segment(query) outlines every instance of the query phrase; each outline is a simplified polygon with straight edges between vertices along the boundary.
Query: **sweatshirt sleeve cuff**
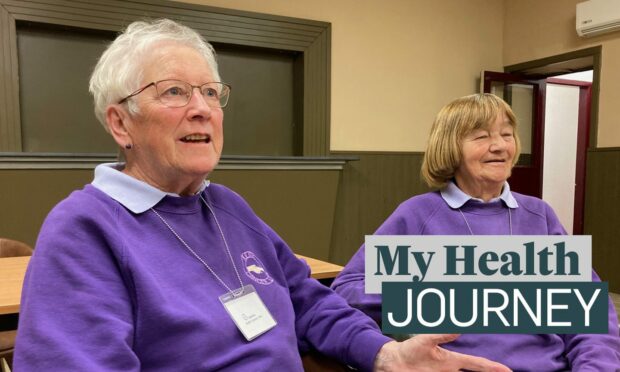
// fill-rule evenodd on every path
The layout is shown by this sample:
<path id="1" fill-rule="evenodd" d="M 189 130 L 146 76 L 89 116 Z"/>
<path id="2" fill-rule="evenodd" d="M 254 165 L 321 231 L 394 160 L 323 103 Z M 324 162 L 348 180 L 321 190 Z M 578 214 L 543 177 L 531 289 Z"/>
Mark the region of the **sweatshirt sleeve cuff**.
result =
<path id="1" fill-rule="evenodd" d="M 394 340 L 382 334 L 377 330 L 367 330 L 362 333 L 358 334 L 355 340 L 352 341 L 350 345 L 349 356 L 350 363 L 348 363 L 362 371 L 372 371 L 377 354 L 383 345 Z"/>

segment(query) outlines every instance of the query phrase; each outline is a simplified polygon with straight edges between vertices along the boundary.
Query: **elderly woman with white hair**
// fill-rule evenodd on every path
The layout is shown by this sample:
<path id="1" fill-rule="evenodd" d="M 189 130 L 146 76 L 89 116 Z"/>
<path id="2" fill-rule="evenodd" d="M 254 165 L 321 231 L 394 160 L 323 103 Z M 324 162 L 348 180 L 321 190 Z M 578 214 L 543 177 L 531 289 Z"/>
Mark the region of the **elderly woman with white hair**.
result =
<path id="1" fill-rule="evenodd" d="M 497 363 L 440 349 L 436 343 L 454 338 L 450 335 L 426 336 L 398 344 L 380 333 L 376 325 L 362 313 L 349 307 L 341 297 L 311 278 L 308 266 L 297 258 L 281 238 L 257 216 L 241 197 L 227 188 L 204 180 L 218 163 L 223 147 L 223 113 L 231 88 L 221 81 L 212 47 L 194 31 L 169 20 L 132 23 L 103 53 L 92 75 L 89 89 L 94 97 L 96 115 L 119 146 L 127 162 L 99 165 L 92 182 L 57 205 L 45 219 L 25 279 L 14 362 L 15 370 L 109 371 L 166 370 L 170 371 L 229 370 L 258 371 L 302 371 L 300 352 L 312 349 L 361 370 L 415 370 L 417 366 L 433 369 L 507 370 Z"/>

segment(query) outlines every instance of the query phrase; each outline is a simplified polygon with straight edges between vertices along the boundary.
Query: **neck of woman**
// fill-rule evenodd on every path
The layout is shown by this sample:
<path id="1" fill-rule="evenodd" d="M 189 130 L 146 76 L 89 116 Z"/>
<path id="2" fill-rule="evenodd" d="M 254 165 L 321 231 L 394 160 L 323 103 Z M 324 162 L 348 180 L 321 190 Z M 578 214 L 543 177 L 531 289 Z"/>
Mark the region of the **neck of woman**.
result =
<path id="1" fill-rule="evenodd" d="M 503 188 L 504 182 L 498 183 L 489 183 L 469 182 L 459 177 L 455 177 L 456 186 L 465 193 L 474 198 L 480 199 L 486 202 L 491 200 L 500 196 Z"/>
<path id="2" fill-rule="evenodd" d="M 149 172 L 144 172 L 141 168 L 129 165 L 129 163 L 126 163 L 126 167 L 121 171 L 160 190 L 165 192 L 177 194 L 181 196 L 190 196 L 196 194 L 206 176 L 202 177 L 183 177 L 180 175 L 160 175 L 160 177 L 152 177 Z"/>

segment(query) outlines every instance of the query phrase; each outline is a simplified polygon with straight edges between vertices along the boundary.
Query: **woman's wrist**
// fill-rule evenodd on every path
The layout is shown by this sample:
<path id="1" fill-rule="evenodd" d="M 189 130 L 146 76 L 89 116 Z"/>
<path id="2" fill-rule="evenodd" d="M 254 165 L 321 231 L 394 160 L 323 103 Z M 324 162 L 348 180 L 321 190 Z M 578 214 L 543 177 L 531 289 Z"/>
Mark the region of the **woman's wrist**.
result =
<path id="1" fill-rule="evenodd" d="M 390 341 L 382 346 L 376 356 L 374 364 L 373 370 L 377 372 L 387 372 L 392 370 L 391 366 L 393 366 L 397 356 L 398 342 L 394 341 Z"/>

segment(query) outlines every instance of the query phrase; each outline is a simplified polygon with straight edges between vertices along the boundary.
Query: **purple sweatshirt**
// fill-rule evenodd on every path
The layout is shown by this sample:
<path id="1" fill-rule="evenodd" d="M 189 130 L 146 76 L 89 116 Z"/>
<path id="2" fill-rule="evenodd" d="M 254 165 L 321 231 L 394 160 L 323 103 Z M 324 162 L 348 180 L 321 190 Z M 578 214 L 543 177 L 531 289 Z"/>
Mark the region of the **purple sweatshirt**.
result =
<path id="1" fill-rule="evenodd" d="M 115 170 L 109 167 L 103 171 L 106 182 L 95 183 L 73 193 L 55 207 L 44 222 L 24 282 L 14 361 L 15 371 L 201 371 L 224 370 L 255 371 L 302 371 L 300 350 L 314 349 L 363 370 L 370 370 L 380 347 L 389 340 L 366 315 L 349 307 L 342 298 L 310 277 L 309 267 L 297 258 L 277 234 L 259 219 L 240 196 L 223 186 L 211 184 L 200 193 L 214 210 L 244 285 L 252 284 L 277 322 L 276 326 L 249 343 L 236 327 L 218 298 L 227 290 L 180 242 L 150 208 L 150 204 L 214 271 L 230 288 L 239 288 L 239 280 L 233 268 L 213 217 L 198 195 L 185 197 L 167 195 Z"/>
<path id="2" fill-rule="evenodd" d="M 478 235 L 508 235 L 512 227 L 512 235 L 539 235 L 566 234 L 550 205 L 539 199 L 511 192 L 506 186 L 502 197 L 487 203 L 470 198 L 452 183 L 449 188 L 441 192 L 432 192 L 413 197 L 402 203 L 374 234 L 381 235 L 469 235 L 470 231 Z M 505 364 L 515 371 L 557 371 L 569 369 L 575 371 L 620 371 L 620 341 L 617 316 L 611 300 L 609 306 L 609 334 L 575 334 L 571 335 L 549 334 L 463 334 L 454 342 L 442 345 L 447 349 L 466 354 L 480 356 Z M 332 287 L 354 307 L 361 309 L 379 323 L 381 318 L 381 295 L 364 293 L 364 245 L 358 251 L 333 283 Z M 600 280 L 594 272 L 594 280 Z M 466 219 L 458 212 L 459 207 Z"/>

